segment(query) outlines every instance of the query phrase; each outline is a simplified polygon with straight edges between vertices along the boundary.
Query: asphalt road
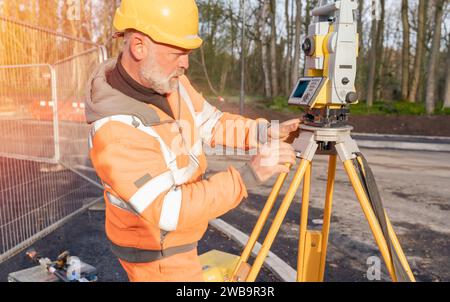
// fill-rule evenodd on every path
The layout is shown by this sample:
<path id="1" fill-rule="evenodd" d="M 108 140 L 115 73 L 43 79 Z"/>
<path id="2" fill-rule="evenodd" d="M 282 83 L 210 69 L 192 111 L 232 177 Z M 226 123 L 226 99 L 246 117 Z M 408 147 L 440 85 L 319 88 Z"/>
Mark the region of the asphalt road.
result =
<path id="1" fill-rule="evenodd" d="M 388 150 L 363 150 L 375 174 L 385 206 L 418 281 L 450 281 L 450 222 L 449 218 L 450 204 L 450 153 L 400 151 Z M 368 268 L 367 261 L 369 257 L 380 256 L 362 212 L 341 165 L 338 164 L 335 189 L 329 249 L 325 277 L 326 281 L 367 281 L 366 273 Z M 104 233 L 104 212 L 88 212 L 75 218 L 59 229 L 36 243 L 34 247 L 44 255 L 54 258 L 61 252 L 67 249 L 85 261 L 97 267 L 101 281 L 127 281 L 126 276 L 118 263 L 109 250 Z M 299 212 L 301 197 L 299 193 L 283 224 L 280 232 L 271 250 L 295 269 L 297 256 Z M 272 186 L 273 181 L 255 190 L 251 190 L 249 198 L 236 209 L 221 217 L 227 222 L 246 233 L 250 233 L 258 217 Z M 317 157 L 314 162 L 309 223 L 315 228 L 320 227 L 316 220 L 322 218 L 322 210 L 326 180 L 326 157 Z M 225 236 L 210 227 L 199 247 L 200 254 L 213 248 L 236 254 L 240 252 L 242 248 Z M 246 162 L 247 158 L 242 156 L 236 157 L 214 156 L 209 158 L 209 173 L 220 171 L 231 165 L 238 167 Z M 22 253 L 0 265 L 0 281 L 6 281 L 8 273 L 32 266 L 25 259 Z M 264 269 L 258 281 L 278 281 L 271 273 Z M 384 268 L 381 280 L 389 280 Z M 280 200 L 286 190 L 285 186 L 281 193 Z"/>
<path id="2" fill-rule="evenodd" d="M 418 281 L 450 281 L 450 153 L 444 153 L 362 149 L 374 173 L 386 209 Z M 368 259 L 372 256 L 381 257 L 355 195 L 341 164 L 338 163 L 335 188 L 329 248 L 325 278 L 328 281 L 367 281 Z M 294 268 L 296 267 L 301 195 L 300 189 L 290 209 L 272 248 L 273 252 Z M 250 233 L 269 194 L 274 181 L 250 192 L 250 196 L 238 208 L 222 217 L 227 222 L 246 233 Z M 327 157 L 319 156 L 314 159 L 309 224 L 314 230 L 322 226 L 315 223 L 323 217 L 323 206 L 325 194 L 327 171 Z M 237 167 L 245 163 L 246 157 L 233 158 L 217 156 L 209 160 L 210 173 L 222 170 L 231 164 Z M 381 280 L 390 280 L 383 267 Z M 286 191 L 286 184 L 281 192 L 277 207 Z M 292 179 L 292 172 L 288 180 Z"/>

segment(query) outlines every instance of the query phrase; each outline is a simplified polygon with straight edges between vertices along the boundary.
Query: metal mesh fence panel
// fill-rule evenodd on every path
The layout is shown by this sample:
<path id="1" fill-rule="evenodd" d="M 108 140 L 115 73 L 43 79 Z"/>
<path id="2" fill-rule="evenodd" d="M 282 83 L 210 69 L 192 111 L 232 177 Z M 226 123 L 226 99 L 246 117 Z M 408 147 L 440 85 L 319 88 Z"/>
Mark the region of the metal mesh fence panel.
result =
<path id="1" fill-rule="evenodd" d="M 32 64 L 28 65 L 14 65 L 0 66 L 0 78 L 2 82 L 0 88 L 0 137 L 4 143 L 0 144 L 0 156 L 19 159 L 31 159 L 44 162 L 56 163 L 59 159 L 57 125 L 53 119 L 56 112 L 56 94 L 53 88 L 55 81 L 54 69 L 50 65 L 42 64 Z"/>
<path id="2" fill-rule="evenodd" d="M 95 179 L 95 175 L 92 175 L 88 156 L 89 152 L 87 139 L 89 130 L 89 127 L 86 122 L 84 112 L 85 106 L 86 84 L 93 69 L 98 63 L 101 55 L 98 48 L 94 48 L 87 51 L 58 62 L 54 65 L 56 76 L 56 91 L 58 102 L 58 126 L 60 162 L 66 166 L 76 170 L 88 177 Z"/>
<path id="3" fill-rule="evenodd" d="M 87 140 L 88 128 L 84 115 L 84 98 L 88 79 L 93 69 L 106 58 L 106 52 L 104 48 L 95 44 L 9 19 L 0 16 L 0 263 L 12 256 L 55 229 L 72 217 L 102 199 L 102 189 L 88 159 L 88 145 Z"/>

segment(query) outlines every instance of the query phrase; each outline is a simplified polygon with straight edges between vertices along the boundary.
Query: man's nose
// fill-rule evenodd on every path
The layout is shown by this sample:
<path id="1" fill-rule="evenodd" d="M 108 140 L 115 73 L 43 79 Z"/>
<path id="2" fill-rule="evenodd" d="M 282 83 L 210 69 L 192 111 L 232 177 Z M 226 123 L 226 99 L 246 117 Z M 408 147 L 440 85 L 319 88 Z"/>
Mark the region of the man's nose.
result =
<path id="1" fill-rule="evenodd" d="M 180 68 L 184 68 L 186 71 L 189 67 L 189 54 L 184 55 L 180 56 L 178 64 L 179 69 Z"/>

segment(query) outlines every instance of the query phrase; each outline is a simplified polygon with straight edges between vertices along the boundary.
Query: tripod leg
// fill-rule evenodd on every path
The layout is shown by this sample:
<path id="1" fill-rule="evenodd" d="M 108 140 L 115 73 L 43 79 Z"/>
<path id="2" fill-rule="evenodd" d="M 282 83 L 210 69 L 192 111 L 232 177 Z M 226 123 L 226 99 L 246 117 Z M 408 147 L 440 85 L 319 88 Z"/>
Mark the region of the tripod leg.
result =
<path id="1" fill-rule="evenodd" d="M 402 265 L 404 267 L 407 274 L 412 282 L 415 282 L 415 278 L 407 261 L 406 257 L 400 244 L 396 234 L 386 213 L 385 213 L 388 230 L 393 246 L 396 251 Z"/>
<path id="2" fill-rule="evenodd" d="M 308 213 L 310 197 L 311 172 L 312 168 L 312 162 L 308 167 L 305 174 L 303 182 L 302 203 L 301 208 L 301 212 L 299 232 L 299 245 L 298 249 L 297 272 L 297 282 L 305 281 L 305 258 L 307 257 L 305 254 L 306 237 L 308 220 Z"/>
<path id="3" fill-rule="evenodd" d="M 297 278 L 298 282 L 318 282 L 323 281 L 328 241 L 330 222 L 331 218 L 332 198 L 335 176 L 337 155 L 331 155 L 329 162 L 327 187 L 325 204 L 322 231 L 310 230 L 307 229 L 309 203 L 310 173 L 309 168 L 305 176 L 302 203 L 300 229 L 299 244 Z"/>
<path id="4" fill-rule="evenodd" d="M 330 226 L 333 194 L 335 179 L 336 169 L 337 155 L 331 155 L 329 161 L 328 177 L 327 184 L 325 205 L 324 212 L 322 231 L 322 237 L 321 256 L 319 277 L 322 282 L 324 278 L 327 251 Z"/>
<path id="5" fill-rule="evenodd" d="M 272 244 L 278 232 L 284 218 L 298 189 L 307 169 L 311 162 L 303 158 L 295 174 L 292 182 L 280 207 L 265 239 L 262 246 L 260 251 L 253 264 L 246 280 L 248 282 L 254 282 L 266 258 Z"/>
<path id="6" fill-rule="evenodd" d="M 396 275 L 392 263 L 392 261 L 387 244 L 382 232 L 381 228 L 374 213 L 364 189 L 358 177 L 354 166 L 351 159 L 344 161 L 344 167 L 347 173 L 354 190 L 356 194 L 369 225 L 374 236 L 383 258 L 386 264 L 387 268 L 392 280 L 397 281 Z"/>
<path id="7" fill-rule="evenodd" d="M 267 221 L 268 217 L 279 194 L 280 190 L 283 185 L 288 174 L 286 173 L 281 173 L 277 179 L 272 190 L 264 207 L 260 215 L 249 239 L 243 251 L 233 272 L 231 280 L 236 281 L 241 281 L 243 277 L 238 275 L 242 268 L 244 264 L 246 264 L 249 258 L 263 227 Z M 288 164 L 289 170 L 293 165 Z"/>

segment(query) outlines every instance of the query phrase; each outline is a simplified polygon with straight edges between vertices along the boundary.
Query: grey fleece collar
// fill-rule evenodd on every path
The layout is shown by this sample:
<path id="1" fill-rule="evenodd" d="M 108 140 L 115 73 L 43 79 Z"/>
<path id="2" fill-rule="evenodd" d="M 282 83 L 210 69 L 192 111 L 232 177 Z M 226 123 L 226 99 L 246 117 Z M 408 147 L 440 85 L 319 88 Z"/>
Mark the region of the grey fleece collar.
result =
<path id="1" fill-rule="evenodd" d="M 161 123 L 160 119 L 156 112 L 146 104 L 132 98 L 115 89 L 109 85 L 106 79 L 106 73 L 113 70 L 118 60 L 114 58 L 103 63 L 96 68 L 90 78 L 87 89 L 86 100 L 86 107 L 85 111 L 87 122 L 90 124 L 98 120 L 115 115 L 131 115 L 140 119 L 145 126 L 149 126 Z"/>

